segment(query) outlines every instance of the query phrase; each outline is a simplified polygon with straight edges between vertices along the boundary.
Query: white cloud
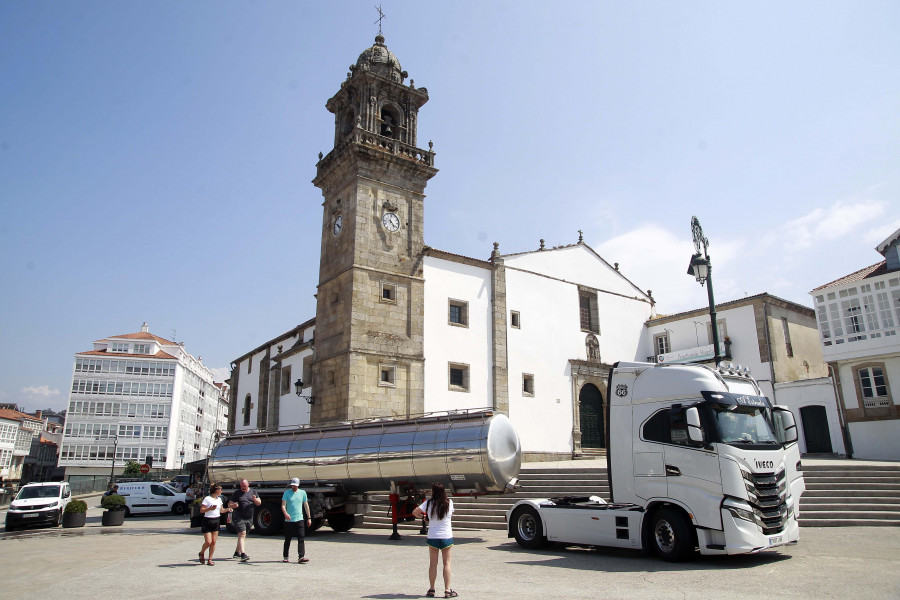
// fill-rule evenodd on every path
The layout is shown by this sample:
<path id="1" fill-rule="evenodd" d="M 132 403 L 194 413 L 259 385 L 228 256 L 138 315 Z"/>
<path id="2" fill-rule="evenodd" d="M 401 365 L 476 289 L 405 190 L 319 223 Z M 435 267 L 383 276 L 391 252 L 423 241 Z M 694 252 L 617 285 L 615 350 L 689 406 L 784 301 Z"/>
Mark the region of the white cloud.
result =
<path id="1" fill-rule="evenodd" d="M 231 371 L 229 367 L 215 367 L 217 368 L 209 367 L 213 374 L 214 381 L 219 382 L 223 382 L 230 377 Z"/>
<path id="2" fill-rule="evenodd" d="M 900 219 L 898 219 L 870 229 L 862 234 L 862 239 L 867 243 L 875 247 L 900 228 Z"/>
<path id="3" fill-rule="evenodd" d="M 838 202 L 827 208 L 818 208 L 805 215 L 787 222 L 778 229 L 777 238 L 784 240 L 785 249 L 792 251 L 808 249 L 818 243 L 829 242 L 853 233 L 863 224 L 879 217 L 885 213 L 885 202 L 873 200 L 862 200 L 850 202 Z"/>
<path id="4" fill-rule="evenodd" d="M 31 387 L 26 387 L 21 390 L 22 393 L 37 398 L 53 398 L 60 395 L 59 389 L 51 388 L 45 384 L 41 386 Z"/>
<path id="5" fill-rule="evenodd" d="M 622 274 L 643 290 L 651 289 L 658 303 L 657 308 L 660 313 L 668 314 L 705 306 L 708 302 L 705 288 L 701 288 L 693 278 L 687 275 L 687 267 L 694 250 L 691 240 L 681 233 L 677 235 L 659 224 L 649 223 L 593 246 L 598 253 L 610 263 L 619 262 Z M 744 240 L 734 238 L 709 246 L 714 272 L 728 272 L 721 269 L 734 261 L 744 245 Z M 714 278 L 716 298 L 727 300 L 743 296 L 745 292 L 733 279 L 726 277 Z"/>

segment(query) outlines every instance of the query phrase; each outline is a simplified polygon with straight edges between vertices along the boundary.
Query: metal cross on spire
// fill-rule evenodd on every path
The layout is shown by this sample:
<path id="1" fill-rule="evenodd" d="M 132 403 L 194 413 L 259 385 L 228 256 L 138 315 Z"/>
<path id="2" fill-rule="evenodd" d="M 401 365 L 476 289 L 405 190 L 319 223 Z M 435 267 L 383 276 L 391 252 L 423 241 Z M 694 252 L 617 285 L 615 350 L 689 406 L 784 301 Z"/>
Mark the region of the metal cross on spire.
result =
<path id="1" fill-rule="evenodd" d="M 378 12 L 379 18 L 373 23 L 377 23 L 379 27 L 378 35 L 380 36 L 383 35 L 382 30 L 382 22 L 386 17 L 382 11 L 382 9 L 380 4 L 375 7 Z"/>

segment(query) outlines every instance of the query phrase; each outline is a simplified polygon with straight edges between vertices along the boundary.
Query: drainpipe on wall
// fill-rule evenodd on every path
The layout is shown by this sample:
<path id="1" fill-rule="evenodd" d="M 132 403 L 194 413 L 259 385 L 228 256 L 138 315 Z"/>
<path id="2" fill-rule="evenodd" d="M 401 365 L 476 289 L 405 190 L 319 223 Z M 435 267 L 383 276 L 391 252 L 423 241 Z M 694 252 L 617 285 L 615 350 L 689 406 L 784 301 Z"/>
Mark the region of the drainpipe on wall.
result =
<path id="1" fill-rule="evenodd" d="M 832 375 L 832 383 L 838 406 L 838 414 L 846 453 L 848 458 L 853 458 L 853 447 L 849 427 L 846 423 L 844 401 L 840 381 L 839 371 L 835 367 L 833 363 L 827 363 L 828 368 Z"/>

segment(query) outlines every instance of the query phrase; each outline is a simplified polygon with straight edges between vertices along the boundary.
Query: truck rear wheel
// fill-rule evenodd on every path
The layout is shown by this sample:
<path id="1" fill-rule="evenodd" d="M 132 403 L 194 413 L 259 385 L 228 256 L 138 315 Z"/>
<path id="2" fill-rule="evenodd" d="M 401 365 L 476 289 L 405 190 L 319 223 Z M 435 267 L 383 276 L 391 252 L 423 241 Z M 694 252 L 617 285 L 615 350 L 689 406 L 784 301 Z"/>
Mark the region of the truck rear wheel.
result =
<path id="1" fill-rule="evenodd" d="M 530 506 L 526 506 L 517 510 L 513 515 L 511 525 L 515 539 L 520 546 L 527 549 L 536 549 L 544 546 L 547 541 L 543 533 L 543 527 L 541 518 L 537 510 Z"/>
<path id="2" fill-rule="evenodd" d="M 273 503 L 264 503 L 258 507 L 254 514 L 254 530 L 261 535 L 274 535 L 283 528 L 283 514 L 280 506 Z"/>
<path id="3" fill-rule="evenodd" d="M 672 562 L 684 561 L 691 555 L 694 549 L 694 543 L 691 528 L 685 517 L 679 511 L 669 508 L 662 508 L 653 514 L 649 536 L 654 553 L 664 560 Z"/>
<path id="4" fill-rule="evenodd" d="M 346 514 L 336 514 L 327 516 L 327 523 L 335 532 L 345 532 L 350 530 L 355 523 L 355 515 L 344 513 Z"/>

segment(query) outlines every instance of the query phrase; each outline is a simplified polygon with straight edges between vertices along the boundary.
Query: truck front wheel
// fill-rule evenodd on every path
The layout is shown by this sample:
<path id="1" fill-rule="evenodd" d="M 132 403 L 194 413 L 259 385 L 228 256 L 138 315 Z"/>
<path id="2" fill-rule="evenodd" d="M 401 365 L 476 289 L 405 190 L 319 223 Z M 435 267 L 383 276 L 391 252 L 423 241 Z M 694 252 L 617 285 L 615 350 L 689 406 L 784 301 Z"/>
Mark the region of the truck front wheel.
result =
<path id="1" fill-rule="evenodd" d="M 686 560 L 694 550 L 694 544 L 690 525 L 682 514 L 676 510 L 669 508 L 662 508 L 653 515 L 651 523 L 650 539 L 653 550 L 659 557 L 666 561 L 675 562 Z"/>
<path id="2" fill-rule="evenodd" d="M 274 535 L 283 527 L 283 514 L 280 506 L 273 503 L 264 503 L 256 509 L 254 516 L 254 530 L 261 535 Z"/>
<path id="3" fill-rule="evenodd" d="M 511 524 L 514 536 L 518 544 L 522 547 L 528 549 L 536 549 L 545 545 L 547 541 L 543 533 L 543 527 L 541 518 L 537 510 L 530 506 L 525 506 L 517 510 L 513 515 Z"/>

